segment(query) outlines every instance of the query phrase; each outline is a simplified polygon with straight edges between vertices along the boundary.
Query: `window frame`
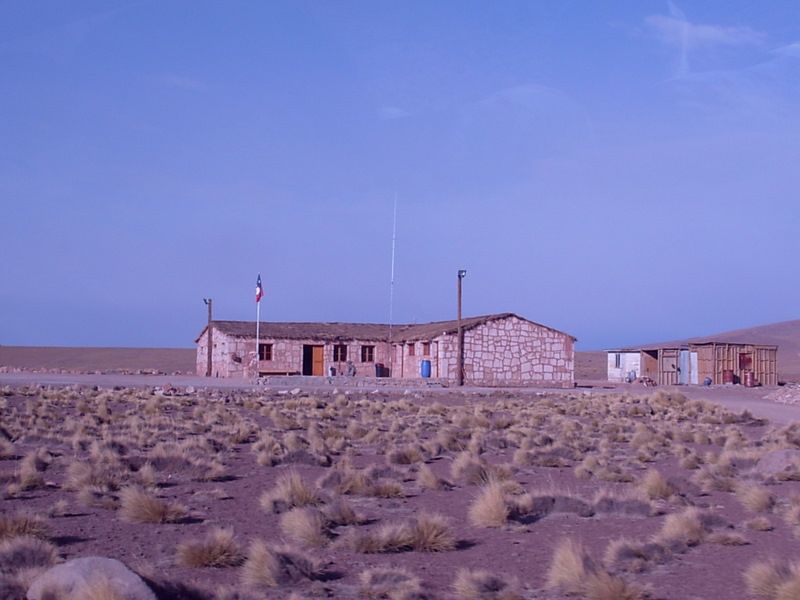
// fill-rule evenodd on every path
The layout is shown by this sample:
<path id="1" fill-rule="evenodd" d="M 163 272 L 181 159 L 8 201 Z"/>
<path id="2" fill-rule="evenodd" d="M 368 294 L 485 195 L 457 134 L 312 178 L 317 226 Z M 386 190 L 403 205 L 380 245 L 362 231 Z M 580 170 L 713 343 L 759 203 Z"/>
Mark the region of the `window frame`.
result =
<path id="1" fill-rule="evenodd" d="M 259 361 L 272 361 L 274 357 L 273 354 L 273 343 L 259 343 L 258 350 Z"/>
<path id="2" fill-rule="evenodd" d="M 375 362 L 375 345 L 361 345 L 361 363 Z"/>
<path id="3" fill-rule="evenodd" d="M 346 344 L 333 344 L 333 362 L 347 362 L 347 349 L 348 349 Z"/>

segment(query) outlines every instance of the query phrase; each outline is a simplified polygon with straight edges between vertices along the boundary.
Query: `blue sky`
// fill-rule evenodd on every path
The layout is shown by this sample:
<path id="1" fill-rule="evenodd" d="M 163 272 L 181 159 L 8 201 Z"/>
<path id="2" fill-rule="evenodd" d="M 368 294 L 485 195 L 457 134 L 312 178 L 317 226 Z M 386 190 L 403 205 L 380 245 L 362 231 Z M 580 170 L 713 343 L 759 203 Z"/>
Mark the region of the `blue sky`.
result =
<path id="1" fill-rule="evenodd" d="M 212 297 L 218 319 L 253 320 L 255 275 L 261 273 L 265 289 L 261 320 L 389 322 L 426 322 L 456 317 L 456 270 L 464 268 L 464 315 L 511 312 L 577 336 L 582 351 L 675 339 L 799 318 L 797 228 L 800 214 L 800 5 L 795 1 L 485 1 L 277 2 L 0 0 L 0 345 L 190 347 L 206 321 L 205 297 Z M 390 294 L 394 200 L 397 204 L 394 285 Z"/>

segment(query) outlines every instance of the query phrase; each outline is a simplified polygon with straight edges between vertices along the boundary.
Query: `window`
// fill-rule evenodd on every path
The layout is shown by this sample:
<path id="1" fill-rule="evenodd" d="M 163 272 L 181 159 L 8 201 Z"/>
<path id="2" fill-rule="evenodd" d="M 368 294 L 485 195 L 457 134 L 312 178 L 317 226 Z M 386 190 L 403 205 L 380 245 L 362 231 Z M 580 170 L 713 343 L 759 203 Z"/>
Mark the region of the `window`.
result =
<path id="1" fill-rule="evenodd" d="M 431 353 L 431 343 L 429 342 L 423 342 L 422 345 L 422 354 L 425 355 L 430 355 Z"/>
<path id="2" fill-rule="evenodd" d="M 368 345 L 364 345 L 366 346 L 361 346 L 361 362 L 374 362 L 374 346 Z"/>
<path id="3" fill-rule="evenodd" d="M 272 344 L 268 343 L 259 344 L 259 360 L 264 361 L 269 361 L 273 359 L 272 350 Z"/>
<path id="4" fill-rule="evenodd" d="M 345 362 L 347 359 L 347 345 L 333 345 L 333 362 Z"/>
<path id="5" fill-rule="evenodd" d="M 408 346 L 408 355 L 410 356 L 414 356 L 415 354 L 415 345 L 414 343 L 410 343 Z"/>
<path id="6" fill-rule="evenodd" d="M 621 368 L 621 353 L 615 353 L 615 368 Z"/>

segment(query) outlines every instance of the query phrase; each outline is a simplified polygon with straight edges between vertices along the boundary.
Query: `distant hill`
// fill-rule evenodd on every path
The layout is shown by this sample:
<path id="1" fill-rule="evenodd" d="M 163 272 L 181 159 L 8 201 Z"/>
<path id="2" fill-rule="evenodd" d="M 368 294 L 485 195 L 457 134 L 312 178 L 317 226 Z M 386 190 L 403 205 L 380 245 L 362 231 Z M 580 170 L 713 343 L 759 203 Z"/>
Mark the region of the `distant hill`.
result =
<path id="1" fill-rule="evenodd" d="M 677 346 L 693 343 L 713 342 L 748 343 L 760 345 L 778 345 L 778 360 L 779 380 L 783 382 L 790 381 L 800 381 L 800 320 L 792 320 L 760 326 L 745 328 L 712 335 L 672 341 L 637 345 L 632 348 L 650 348 L 668 346 Z M 606 353 L 594 352 L 576 352 L 576 378 L 596 379 L 605 377 L 606 362 L 599 357 Z"/>
<path id="2" fill-rule="evenodd" d="M 0 346 L 0 368 L 35 370 L 60 370 L 82 372 L 104 371 L 102 372 L 153 370 L 169 374 L 176 373 L 195 373 L 196 349 L 144 348 L 93 348 L 59 347 Z"/>

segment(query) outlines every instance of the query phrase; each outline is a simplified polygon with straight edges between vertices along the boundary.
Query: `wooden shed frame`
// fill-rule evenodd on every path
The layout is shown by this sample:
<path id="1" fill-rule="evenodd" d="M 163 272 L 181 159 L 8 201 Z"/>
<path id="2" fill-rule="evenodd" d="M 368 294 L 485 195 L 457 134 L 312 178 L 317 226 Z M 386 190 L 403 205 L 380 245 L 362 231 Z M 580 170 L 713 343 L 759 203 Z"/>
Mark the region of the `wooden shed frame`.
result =
<path id="1" fill-rule="evenodd" d="M 674 347 L 662 347 L 631 349 L 610 350 L 609 354 L 629 355 L 638 352 L 641 372 L 636 375 L 640 377 L 648 377 L 660 385 L 678 385 L 701 384 L 708 378 L 713 384 L 736 383 L 745 383 L 747 379 L 751 379 L 754 385 L 773 386 L 778 385 L 777 346 L 718 342 L 703 342 Z M 613 362 L 609 358 L 609 379 L 613 380 L 610 366 Z"/>

